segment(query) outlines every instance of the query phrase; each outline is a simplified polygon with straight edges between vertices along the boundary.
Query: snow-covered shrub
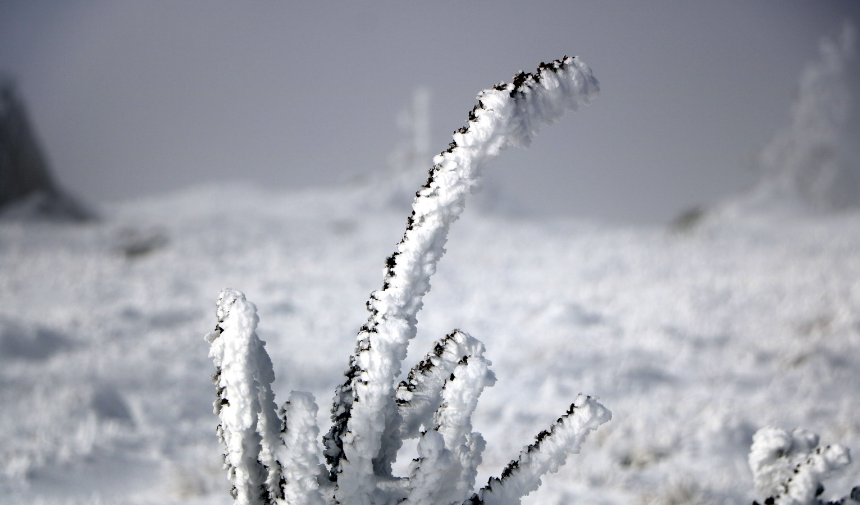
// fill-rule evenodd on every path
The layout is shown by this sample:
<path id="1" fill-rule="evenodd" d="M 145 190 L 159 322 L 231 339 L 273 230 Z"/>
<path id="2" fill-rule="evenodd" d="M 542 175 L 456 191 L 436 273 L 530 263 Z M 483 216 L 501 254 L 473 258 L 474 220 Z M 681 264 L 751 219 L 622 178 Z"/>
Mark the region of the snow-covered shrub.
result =
<path id="1" fill-rule="evenodd" d="M 837 444 L 820 447 L 818 435 L 803 429 L 798 428 L 790 432 L 786 430 L 772 427 L 765 427 L 755 433 L 749 456 L 749 464 L 753 474 L 756 490 L 761 495 L 767 497 L 763 502 L 768 505 L 823 505 L 827 503 L 851 505 L 860 503 L 860 487 L 853 488 L 850 494 L 834 502 L 825 502 L 819 499 L 824 490 L 822 481 L 839 472 L 850 463 L 850 455 L 848 449 Z"/>
<path id="2" fill-rule="evenodd" d="M 577 59 L 566 57 L 548 64 L 542 63 L 535 74 L 519 72 L 511 82 L 482 91 L 465 127 L 458 129 L 448 150 L 436 156 L 426 184 L 417 192 L 402 240 L 386 262 L 382 289 L 372 292 L 366 306 L 371 315 L 359 332 L 344 383 L 337 388 L 332 409 L 332 427 L 323 439 L 326 466 L 320 465 L 316 449 L 316 405 L 311 394 L 295 393 L 277 414 L 270 385 L 274 379 L 271 362 L 256 332 L 256 307 L 238 291 L 224 290 L 218 299 L 216 330 L 206 336 L 217 371 L 212 380 L 217 386 L 216 412 L 222 420 L 217 432 L 225 445 L 224 464 L 233 483 L 232 493 L 237 504 L 392 504 L 396 503 L 435 504 L 461 503 L 514 504 L 539 486 L 543 475 L 557 471 L 569 453 L 576 453 L 588 433 L 609 420 L 612 414 L 592 398 L 580 394 L 567 412 L 511 462 L 501 475 L 474 493 L 475 480 L 485 442 L 479 433 L 472 432 L 471 417 L 483 388 L 495 383 L 482 343 L 458 329 L 436 343 L 433 350 L 395 387 L 409 342 L 416 334 L 416 317 L 446 243 L 449 227 L 463 212 L 466 194 L 478 183 L 483 167 L 507 146 L 527 146 L 540 128 L 595 97 L 599 87 L 589 68 Z M 412 462 L 407 477 L 393 477 L 391 468 L 404 439 L 418 438 L 418 458 Z"/>

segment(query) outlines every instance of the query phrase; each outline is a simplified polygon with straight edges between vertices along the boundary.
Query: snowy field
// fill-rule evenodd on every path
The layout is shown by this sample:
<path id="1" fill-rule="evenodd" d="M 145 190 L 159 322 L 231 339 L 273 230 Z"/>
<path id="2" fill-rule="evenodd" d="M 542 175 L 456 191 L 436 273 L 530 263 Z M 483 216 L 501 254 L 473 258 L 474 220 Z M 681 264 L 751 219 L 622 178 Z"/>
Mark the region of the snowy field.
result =
<path id="1" fill-rule="evenodd" d="M 820 434 L 823 443 L 839 443 L 860 452 L 860 212 L 818 216 L 780 212 L 749 214 L 715 212 L 689 229 L 616 227 L 569 220 L 514 220 L 469 209 L 454 227 L 419 321 L 419 337 L 412 343 L 406 366 L 421 359 L 436 339 L 459 327 L 484 342 L 498 382 L 482 395 L 473 423 L 488 441 L 478 480 L 483 484 L 564 411 L 579 392 L 594 395 L 613 413 L 559 473 L 549 476 L 525 503 L 750 503 L 755 494 L 746 460 L 753 432 L 764 426 L 803 427 Z M 319 427 L 328 430 L 328 405 L 352 351 L 368 294 L 381 286 L 384 261 L 404 231 L 406 210 L 385 204 L 391 197 L 368 186 L 346 186 L 337 190 L 282 193 L 225 184 L 109 207 L 100 223 L 80 225 L 0 221 L 0 503 L 230 504 L 215 431 L 213 368 L 203 336 L 215 326 L 214 299 L 224 286 L 242 290 L 259 307 L 259 332 L 274 363 L 276 400 L 283 401 L 292 389 L 312 392 L 320 405 Z M 860 467 L 855 462 L 842 477 L 826 482 L 825 498 L 844 495 L 860 481 Z"/>

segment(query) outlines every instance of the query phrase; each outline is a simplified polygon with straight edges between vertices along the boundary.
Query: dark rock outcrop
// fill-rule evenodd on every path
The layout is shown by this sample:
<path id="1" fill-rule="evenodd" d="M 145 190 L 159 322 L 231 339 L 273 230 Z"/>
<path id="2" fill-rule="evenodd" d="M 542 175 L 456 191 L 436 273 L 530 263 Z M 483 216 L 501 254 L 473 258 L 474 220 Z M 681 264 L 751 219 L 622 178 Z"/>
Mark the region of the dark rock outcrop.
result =
<path id="1" fill-rule="evenodd" d="M 13 81 L 7 77 L 0 76 L 0 217 L 16 219 L 38 219 L 68 221 L 85 221 L 94 219 L 95 215 L 75 199 L 61 190 L 53 180 L 47 161 L 29 121 L 26 109 Z"/>

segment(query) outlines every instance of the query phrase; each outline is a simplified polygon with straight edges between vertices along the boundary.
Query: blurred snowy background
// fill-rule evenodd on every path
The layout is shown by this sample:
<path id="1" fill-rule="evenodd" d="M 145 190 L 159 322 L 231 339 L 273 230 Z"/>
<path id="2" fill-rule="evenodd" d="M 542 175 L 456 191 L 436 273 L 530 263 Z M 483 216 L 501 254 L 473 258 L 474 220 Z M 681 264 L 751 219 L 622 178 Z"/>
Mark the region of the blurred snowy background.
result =
<path id="1" fill-rule="evenodd" d="M 58 185 L 81 199 L 101 219 L 77 224 L 32 219 L 32 198 L 4 208 L 0 234 L 0 503 L 228 503 L 228 482 L 221 468 L 205 335 L 214 324 L 214 298 L 224 286 L 243 290 L 259 307 L 261 335 L 274 362 L 280 401 L 293 389 L 312 391 L 321 405 L 320 428 L 327 428 L 325 407 L 347 363 L 369 291 L 381 286 L 383 261 L 402 234 L 411 195 L 474 103 L 477 91 L 565 53 L 581 55 L 601 82 L 601 96 L 589 107 L 542 132 L 530 150 L 508 150 L 488 169 L 485 185 L 454 229 L 420 321 L 408 364 L 418 361 L 436 338 L 460 327 L 484 341 L 500 382 L 483 394 L 474 424 L 489 442 L 479 480 L 495 474 L 581 392 L 598 396 L 615 415 L 529 503 L 738 503 L 754 499 L 746 457 L 753 432 L 764 425 L 802 426 L 860 452 L 860 133 L 858 113 L 857 3 L 790 1 L 698 5 L 674 2 L 408 4 L 257 4 L 0 2 L 0 69 L 13 77 Z M 860 478 L 856 464 L 824 494 L 843 496 Z"/>
<path id="2" fill-rule="evenodd" d="M 703 4 L 677 1 L 529 2 L 260 2 L 250 5 L 195 0 L 179 2 L 68 2 L 0 2 L 0 70 L 15 76 L 60 183 L 89 202 L 116 201 L 228 179 L 284 188 L 332 185 L 383 166 L 399 135 L 393 120 L 419 86 L 430 90 L 429 151 L 441 152 L 474 104 L 477 91 L 566 54 L 583 56 L 602 82 L 602 97 L 576 121 L 567 121 L 544 133 L 528 152 L 509 152 L 487 177 L 506 208 L 535 215 L 594 217 L 620 222 L 663 223 L 693 205 L 712 203 L 757 181 L 755 154 L 787 120 L 802 67 L 817 57 L 820 37 L 835 34 L 846 18 L 860 25 L 860 4 L 853 1 L 722 1 Z"/>

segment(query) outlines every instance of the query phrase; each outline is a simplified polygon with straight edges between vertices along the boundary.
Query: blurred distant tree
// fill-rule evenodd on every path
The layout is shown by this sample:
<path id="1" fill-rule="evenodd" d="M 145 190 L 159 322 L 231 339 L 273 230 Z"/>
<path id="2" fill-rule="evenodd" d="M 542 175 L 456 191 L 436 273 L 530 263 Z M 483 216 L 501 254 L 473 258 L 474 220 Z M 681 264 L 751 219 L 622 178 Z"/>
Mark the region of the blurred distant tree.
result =
<path id="1" fill-rule="evenodd" d="M 806 65 L 801 75 L 797 96 L 791 108 L 791 123 L 776 134 L 759 155 L 757 160 L 763 176 L 760 192 L 795 197 L 813 208 L 826 211 L 860 206 L 860 164 L 858 146 L 860 138 L 860 119 L 855 102 L 857 89 L 856 29 L 847 22 L 837 37 L 822 39 L 819 49 L 819 59 Z"/>

